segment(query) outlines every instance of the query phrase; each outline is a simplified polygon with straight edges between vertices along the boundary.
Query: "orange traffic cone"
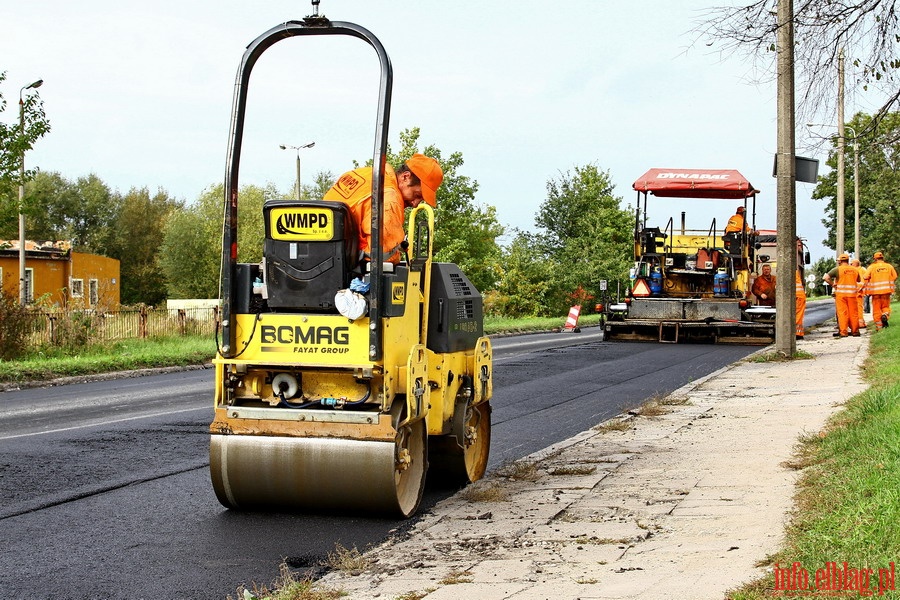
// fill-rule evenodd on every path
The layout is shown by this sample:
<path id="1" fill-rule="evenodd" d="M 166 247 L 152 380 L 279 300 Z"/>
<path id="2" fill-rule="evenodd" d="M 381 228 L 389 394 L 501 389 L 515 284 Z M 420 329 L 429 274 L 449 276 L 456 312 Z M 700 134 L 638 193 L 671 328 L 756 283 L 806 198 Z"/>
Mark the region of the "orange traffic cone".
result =
<path id="1" fill-rule="evenodd" d="M 565 324 L 565 330 L 572 332 L 580 332 L 580 330 L 577 326 L 578 319 L 580 315 L 581 305 L 576 305 L 571 307 Z"/>

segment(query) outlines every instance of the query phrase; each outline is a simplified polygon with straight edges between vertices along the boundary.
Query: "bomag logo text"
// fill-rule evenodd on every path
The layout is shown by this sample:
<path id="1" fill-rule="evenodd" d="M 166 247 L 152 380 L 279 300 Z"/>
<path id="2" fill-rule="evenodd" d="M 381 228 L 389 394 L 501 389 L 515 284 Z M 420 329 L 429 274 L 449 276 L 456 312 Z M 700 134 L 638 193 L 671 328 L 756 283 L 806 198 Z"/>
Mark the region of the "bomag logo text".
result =
<path id="1" fill-rule="evenodd" d="M 278 216 L 276 224 L 276 230 L 279 235 L 298 235 L 306 233 L 312 230 L 317 232 L 328 228 L 329 222 L 329 214 L 326 212 L 286 212 Z"/>
<path id="2" fill-rule="evenodd" d="M 260 330 L 262 344 L 280 344 L 349 345 L 349 327 L 310 326 L 306 327 L 285 325 L 281 326 L 263 325 Z"/>

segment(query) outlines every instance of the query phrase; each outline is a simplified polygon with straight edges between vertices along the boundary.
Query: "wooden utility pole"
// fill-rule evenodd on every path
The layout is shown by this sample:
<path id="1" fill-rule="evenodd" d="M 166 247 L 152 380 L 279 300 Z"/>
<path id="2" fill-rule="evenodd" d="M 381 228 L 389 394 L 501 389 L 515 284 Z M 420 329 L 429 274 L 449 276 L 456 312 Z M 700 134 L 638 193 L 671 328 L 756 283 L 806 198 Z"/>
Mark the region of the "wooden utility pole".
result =
<path id="1" fill-rule="evenodd" d="M 796 196 L 794 71 L 793 0 L 778 0 L 777 13 L 777 152 L 776 163 L 777 185 L 776 189 L 777 215 L 777 260 L 778 268 L 776 284 L 776 353 L 785 357 L 792 357 L 796 351 L 795 324 L 796 307 L 795 294 L 795 272 L 797 267 L 796 220 Z"/>

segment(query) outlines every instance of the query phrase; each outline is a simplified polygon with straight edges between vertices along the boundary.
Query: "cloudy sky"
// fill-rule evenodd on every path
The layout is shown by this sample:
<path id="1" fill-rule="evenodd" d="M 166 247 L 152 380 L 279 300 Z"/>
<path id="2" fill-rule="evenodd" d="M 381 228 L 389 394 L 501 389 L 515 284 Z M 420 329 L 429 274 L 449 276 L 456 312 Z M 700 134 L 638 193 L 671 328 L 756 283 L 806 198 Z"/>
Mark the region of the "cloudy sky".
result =
<path id="1" fill-rule="evenodd" d="M 739 169 L 759 190 L 757 227 L 775 228 L 775 182 L 771 171 L 776 139 L 774 87 L 744 57 L 721 56 L 692 32 L 709 8 L 722 0 L 567 1 L 501 0 L 321 0 L 320 11 L 333 20 L 354 22 L 372 31 L 386 47 L 395 71 L 390 143 L 397 147 L 402 128 L 421 127 L 421 145 L 434 144 L 444 153 L 461 152 L 465 161 L 462 171 L 480 184 L 476 202 L 496 206 L 501 224 L 529 231 L 546 193 L 546 182 L 589 162 L 609 171 L 618 195 L 633 204 L 632 182 L 651 167 Z M 8 73 L 1 91 L 9 104 L 0 119 L 15 122 L 18 89 L 41 77 L 46 81 L 40 90 L 53 130 L 27 157 L 28 164 L 72 178 L 94 173 L 121 193 L 133 187 L 161 188 L 187 202 L 223 179 L 235 73 L 246 44 L 275 25 L 313 12 L 307 0 L 158 0 L 134 4 L 115 0 L 0 0 L 5 18 L 0 44 L 0 70 Z M 363 42 L 344 36 L 295 38 L 281 42 L 263 55 L 251 79 L 241 183 L 274 184 L 289 192 L 295 176 L 295 153 L 278 145 L 317 144 L 301 153 L 302 179 L 309 184 L 317 171 L 339 173 L 372 155 L 378 66 L 374 52 Z M 813 185 L 798 183 L 798 233 L 810 240 L 814 259 L 825 254 L 821 203 L 810 201 Z M 707 228 L 713 216 L 722 224 L 733 212 L 733 202 L 689 201 L 650 215 L 664 224 L 672 210 L 687 212 L 688 227 Z M 876 108 L 878 101 L 858 94 L 848 100 L 847 115 Z"/>

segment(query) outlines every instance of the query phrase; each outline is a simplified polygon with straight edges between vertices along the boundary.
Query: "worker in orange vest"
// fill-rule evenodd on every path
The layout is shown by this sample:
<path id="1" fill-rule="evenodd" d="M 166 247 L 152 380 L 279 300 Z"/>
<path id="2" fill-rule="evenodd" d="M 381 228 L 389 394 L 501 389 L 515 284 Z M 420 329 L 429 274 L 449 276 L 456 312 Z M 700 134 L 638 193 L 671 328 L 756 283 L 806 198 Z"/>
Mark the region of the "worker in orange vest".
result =
<path id="1" fill-rule="evenodd" d="M 756 297 L 759 305 L 773 307 L 775 306 L 776 278 L 771 272 L 771 266 L 767 264 L 762 265 L 762 271 L 760 276 L 756 277 L 752 286 L 751 291 Z"/>
<path id="2" fill-rule="evenodd" d="M 859 271 L 849 264 L 849 256 L 845 253 L 838 256 L 838 266 L 827 273 L 823 278 L 826 283 L 833 286 L 835 299 L 838 324 L 838 331 L 833 336 L 838 337 L 847 337 L 849 331 L 851 336 L 856 337 L 860 335 L 858 325 L 859 321 L 857 309 L 857 296 L 862 283 Z"/>
<path id="3" fill-rule="evenodd" d="M 750 235 L 753 233 L 745 218 L 745 210 L 744 206 L 738 206 L 736 210 L 736 214 L 729 218 L 723 233 L 723 242 L 729 253 L 736 254 L 740 254 L 741 250 L 741 239 L 744 234 Z"/>
<path id="4" fill-rule="evenodd" d="M 385 165 L 384 180 L 383 216 L 381 235 L 382 261 L 399 262 L 401 245 L 405 237 L 404 224 L 406 207 L 416 207 L 423 200 L 432 207 L 436 207 L 436 192 L 443 179 L 443 172 L 437 160 L 420 154 L 414 154 L 395 172 L 389 165 Z M 325 194 L 323 200 L 344 202 L 348 206 L 357 226 L 361 251 L 370 255 L 372 188 L 373 168 L 363 167 L 343 174 Z"/>
<path id="5" fill-rule="evenodd" d="M 859 329 L 867 328 L 867 327 L 864 315 L 864 302 L 866 291 L 867 269 L 861 266 L 859 259 L 853 259 L 850 264 L 860 272 L 860 275 L 863 281 L 863 286 L 861 287 L 857 297 L 857 304 L 859 323 Z"/>
<path id="6" fill-rule="evenodd" d="M 724 233 L 739 233 L 743 232 L 750 233 L 750 228 L 745 219 L 745 210 L 744 206 L 738 206 L 736 210 L 736 214 L 731 217 L 728 221 L 725 228 Z"/>
<path id="7" fill-rule="evenodd" d="M 891 297 L 894 292 L 897 275 L 895 268 L 891 265 L 885 262 L 883 253 L 879 251 L 873 254 L 874 262 L 867 268 L 867 291 L 870 296 L 872 307 L 872 314 L 877 330 L 889 326 L 889 318 L 891 313 L 890 304 Z"/>
<path id="8" fill-rule="evenodd" d="M 804 324 L 803 326 L 807 298 L 806 297 L 804 285 L 801 276 L 799 267 L 795 272 L 795 291 L 796 313 L 796 339 L 801 341 L 804 337 Z"/>

